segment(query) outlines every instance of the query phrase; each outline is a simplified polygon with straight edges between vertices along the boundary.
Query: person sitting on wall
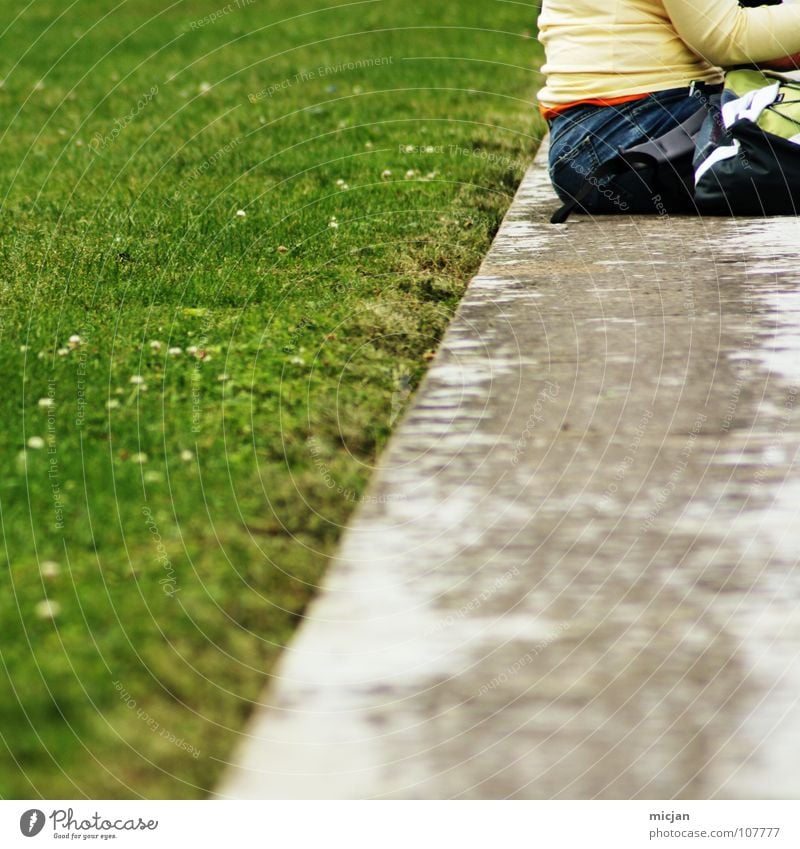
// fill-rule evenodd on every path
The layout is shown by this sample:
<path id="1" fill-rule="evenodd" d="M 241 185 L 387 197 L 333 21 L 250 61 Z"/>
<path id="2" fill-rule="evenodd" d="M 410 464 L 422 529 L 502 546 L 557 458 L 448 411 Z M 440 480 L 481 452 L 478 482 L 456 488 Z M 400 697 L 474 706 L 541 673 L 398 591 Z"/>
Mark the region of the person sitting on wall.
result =
<path id="1" fill-rule="evenodd" d="M 800 67 L 800 1 L 710 0 L 543 0 L 538 34 L 545 51 L 545 85 L 539 95 L 540 108 L 550 128 L 549 172 L 555 191 L 566 204 L 578 196 L 589 175 L 622 150 L 663 135 L 696 113 L 700 100 L 712 97 L 722 89 L 723 70 L 749 63 L 784 71 Z M 579 204 L 588 213 L 620 212 L 620 196 L 615 192 L 594 192 Z"/>

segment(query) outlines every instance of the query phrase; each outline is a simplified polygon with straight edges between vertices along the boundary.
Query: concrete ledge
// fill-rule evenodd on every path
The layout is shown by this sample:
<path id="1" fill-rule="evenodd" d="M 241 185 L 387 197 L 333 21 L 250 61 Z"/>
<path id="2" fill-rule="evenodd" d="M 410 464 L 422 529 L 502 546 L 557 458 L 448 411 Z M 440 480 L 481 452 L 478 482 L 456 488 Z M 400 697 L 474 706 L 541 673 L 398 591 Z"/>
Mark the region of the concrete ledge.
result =
<path id="1" fill-rule="evenodd" d="M 479 273 L 473 280 L 409 415 L 391 441 L 366 502 L 345 537 L 339 559 L 284 659 L 218 795 L 239 798 L 797 798 L 800 791 L 794 744 L 800 723 L 800 516 L 798 385 L 800 381 L 800 301 L 797 221 L 577 217 L 561 228 L 545 223 L 556 203 L 547 180 L 543 149 L 526 177 Z"/>

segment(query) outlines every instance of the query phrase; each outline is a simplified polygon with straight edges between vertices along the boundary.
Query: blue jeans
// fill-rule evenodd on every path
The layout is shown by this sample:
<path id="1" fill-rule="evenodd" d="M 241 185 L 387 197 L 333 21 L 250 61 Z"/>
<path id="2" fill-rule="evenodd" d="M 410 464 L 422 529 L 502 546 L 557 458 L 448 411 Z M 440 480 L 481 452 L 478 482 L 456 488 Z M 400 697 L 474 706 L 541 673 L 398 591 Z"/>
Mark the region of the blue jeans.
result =
<path id="1" fill-rule="evenodd" d="M 660 136 L 682 123 L 718 92 L 721 87 L 696 84 L 693 92 L 687 87 L 656 92 L 641 99 L 614 106 L 581 105 L 573 107 L 550 121 L 549 170 L 552 184 L 563 202 L 572 200 L 598 166 L 614 157 L 618 151 Z M 601 214 L 636 210 L 635 194 L 640 184 L 632 174 L 614 178 L 612 186 L 607 179 L 599 181 L 598 188 L 582 204 L 586 212 Z"/>

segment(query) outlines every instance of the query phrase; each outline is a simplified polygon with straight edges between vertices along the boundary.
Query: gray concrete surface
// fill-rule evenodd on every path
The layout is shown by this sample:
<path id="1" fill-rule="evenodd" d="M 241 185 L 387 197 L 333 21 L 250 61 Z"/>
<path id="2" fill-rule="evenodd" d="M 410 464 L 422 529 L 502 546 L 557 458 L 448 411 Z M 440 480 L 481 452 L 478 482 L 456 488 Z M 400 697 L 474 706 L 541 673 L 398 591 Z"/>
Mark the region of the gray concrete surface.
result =
<path id="1" fill-rule="evenodd" d="M 449 331 L 415 403 L 393 438 L 366 503 L 345 538 L 341 556 L 282 663 L 219 793 L 220 797 L 585 798 L 797 798 L 800 794 L 800 657 L 800 476 L 796 465 L 800 436 L 800 279 L 797 220 L 714 220 L 575 217 L 567 226 L 551 227 L 545 219 L 555 204 L 539 154 Z"/>

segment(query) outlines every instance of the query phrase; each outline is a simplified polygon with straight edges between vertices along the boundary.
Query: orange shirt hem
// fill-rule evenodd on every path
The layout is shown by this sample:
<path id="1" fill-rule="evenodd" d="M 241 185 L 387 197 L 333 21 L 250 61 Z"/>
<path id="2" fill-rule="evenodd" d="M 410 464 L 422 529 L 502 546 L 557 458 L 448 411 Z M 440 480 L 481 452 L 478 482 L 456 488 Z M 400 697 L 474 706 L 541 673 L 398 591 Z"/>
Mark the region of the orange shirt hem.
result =
<path id="1" fill-rule="evenodd" d="M 590 98 L 550 107 L 546 107 L 540 103 L 539 109 L 542 115 L 546 120 L 551 120 L 566 111 L 576 106 L 581 105 L 613 106 L 646 98 L 651 93 L 648 92 L 644 93 L 607 98 Z"/>

